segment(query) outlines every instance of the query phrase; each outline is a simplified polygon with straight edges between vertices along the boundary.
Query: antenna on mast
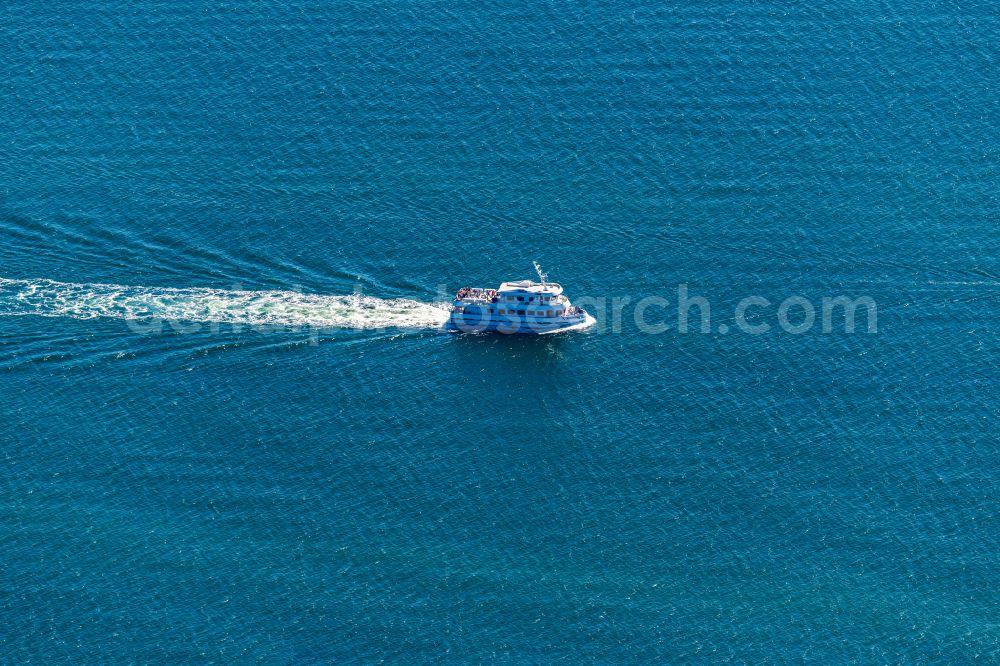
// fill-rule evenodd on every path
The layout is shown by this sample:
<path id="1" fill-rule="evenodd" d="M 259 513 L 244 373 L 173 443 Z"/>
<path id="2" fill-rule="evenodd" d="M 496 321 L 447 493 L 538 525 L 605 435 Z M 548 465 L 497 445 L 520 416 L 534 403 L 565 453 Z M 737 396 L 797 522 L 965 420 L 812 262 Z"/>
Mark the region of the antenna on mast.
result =
<path id="1" fill-rule="evenodd" d="M 540 264 L 536 261 L 532 261 L 537 274 L 540 279 L 542 285 L 545 285 L 548 277 L 547 273 L 543 273 Z"/>

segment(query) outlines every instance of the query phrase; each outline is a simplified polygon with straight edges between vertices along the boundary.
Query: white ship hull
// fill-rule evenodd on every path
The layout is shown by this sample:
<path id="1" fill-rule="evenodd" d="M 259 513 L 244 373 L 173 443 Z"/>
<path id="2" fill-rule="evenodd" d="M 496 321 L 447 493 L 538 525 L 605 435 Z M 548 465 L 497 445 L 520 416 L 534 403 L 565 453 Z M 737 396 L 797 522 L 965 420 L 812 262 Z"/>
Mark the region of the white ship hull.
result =
<path id="1" fill-rule="evenodd" d="M 593 326 L 596 321 L 589 313 L 584 312 L 581 316 L 569 317 L 542 318 L 512 315 L 499 315 L 487 313 L 485 317 L 479 313 L 464 312 L 460 313 L 453 312 L 445 325 L 445 329 L 452 332 L 473 333 L 495 332 L 504 334 L 541 335 L 585 329 Z"/>

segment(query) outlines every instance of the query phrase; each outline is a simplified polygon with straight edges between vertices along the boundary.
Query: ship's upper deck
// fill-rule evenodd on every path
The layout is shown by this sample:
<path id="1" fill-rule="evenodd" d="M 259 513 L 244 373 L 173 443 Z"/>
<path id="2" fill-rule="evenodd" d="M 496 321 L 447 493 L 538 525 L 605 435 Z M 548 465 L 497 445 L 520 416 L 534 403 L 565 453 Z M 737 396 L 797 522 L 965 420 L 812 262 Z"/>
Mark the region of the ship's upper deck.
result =
<path id="1" fill-rule="evenodd" d="M 501 294 L 513 292 L 536 294 L 561 295 L 564 289 L 558 283 L 548 282 L 542 283 L 529 280 L 515 281 L 503 282 L 497 292 Z"/>

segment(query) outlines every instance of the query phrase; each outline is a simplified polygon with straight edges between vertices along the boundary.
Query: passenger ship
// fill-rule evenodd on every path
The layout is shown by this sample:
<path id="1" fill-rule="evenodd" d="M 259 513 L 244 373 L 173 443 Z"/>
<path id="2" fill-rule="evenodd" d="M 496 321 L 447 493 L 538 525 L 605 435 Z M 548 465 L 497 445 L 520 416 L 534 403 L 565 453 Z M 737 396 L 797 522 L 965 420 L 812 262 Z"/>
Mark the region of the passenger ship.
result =
<path id="1" fill-rule="evenodd" d="M 466 287 L 458 291 L 452 304 L 450 316 L 445 328 L 450 331 L 461 332 L 496 332 L 510 334 L 546 334 L 586 328 L 594 324 L 596 320 L 579 306 L 574 306 L 564 294 L 561 285 L 549 281 L 536 262 L 535 267 L 539 275 L 540 283 L 529 280 L 503 282 L 498 289 L 489 289 Z"/>

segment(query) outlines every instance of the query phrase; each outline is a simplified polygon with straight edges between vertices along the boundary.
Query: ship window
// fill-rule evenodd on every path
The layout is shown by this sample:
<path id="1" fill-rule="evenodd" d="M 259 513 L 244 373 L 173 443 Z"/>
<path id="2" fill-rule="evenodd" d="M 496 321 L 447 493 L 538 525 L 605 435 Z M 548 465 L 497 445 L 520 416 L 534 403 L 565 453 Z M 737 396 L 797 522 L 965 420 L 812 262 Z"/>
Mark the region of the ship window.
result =
<path id="1" fill-rule="evenodd" d="M 518 296 L 517 299 L 517 301 L 522 302 L 524 301 L 524 297 L 520 296 Z"/>
<path id="2" fill-rule="evenodd" d="M 523 315 L 525 314 L 525 310 L 518 310 L 516 314 Z"/>

